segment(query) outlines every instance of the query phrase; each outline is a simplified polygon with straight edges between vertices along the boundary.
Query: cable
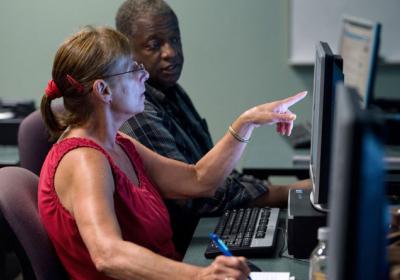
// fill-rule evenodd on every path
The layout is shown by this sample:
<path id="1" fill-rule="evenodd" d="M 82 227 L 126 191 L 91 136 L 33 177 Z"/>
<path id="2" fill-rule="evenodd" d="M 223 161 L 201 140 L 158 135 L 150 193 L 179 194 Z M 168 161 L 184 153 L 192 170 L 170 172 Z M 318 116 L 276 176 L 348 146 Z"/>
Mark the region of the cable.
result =
<path id="1" fill-rule="evenodd" d="M 281 232 L 282 236 L 283 243 L 281 248 L 278 251 L 278 256 L 281 257 L 286 246 L 286 240 L 285 229 L 281 227 L 277 227 L 276 230 L 279 230 Z"/>
<path id="2" fill-rule="evenodd" d="M 309 260 L 307 259 L 301 259 L 295 258 L 289 255 L 285 255 L 283 253 L 281 257 L 284 258 L 286 258 L 292 260 L 305 263 L 309 263 Z"/>
<path id="3" fill-rule="evenodd" d="M 286 258 L 288 259 L 297 261 L 305 263 L 309 263 L 309 260 L 307 259 L 301 259 L 295 258 L 289 255 L 287 249 L 288 251 L 287 244 L 287 229 L 285 228 L 280 227 L 276 229 L 278 229 L 282 232 L 283 238 L 283 245 L 281 249 L 279 251 L 278 256 L 282 258 Z M 281 211 L 288 211 L 285 209 L 281 209 Z"/>

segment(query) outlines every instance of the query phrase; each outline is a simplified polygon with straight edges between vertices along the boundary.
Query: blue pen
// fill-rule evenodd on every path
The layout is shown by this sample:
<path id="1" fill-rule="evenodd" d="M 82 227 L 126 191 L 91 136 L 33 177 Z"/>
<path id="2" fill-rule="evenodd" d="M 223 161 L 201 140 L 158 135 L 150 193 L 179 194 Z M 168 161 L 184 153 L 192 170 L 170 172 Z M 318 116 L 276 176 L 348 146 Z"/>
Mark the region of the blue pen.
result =
<path id="1" fill-rule="evenodd" d="M 230 251 L 226 244 L 219 238 L 217 234 L 213 233 L 209 233 L 209 235 L 211 239 L 223 255 L 228 256 L 233 256 L 233 255 Z M 252 280 L 250 276 L 248 276 L 248 280 Z"/>

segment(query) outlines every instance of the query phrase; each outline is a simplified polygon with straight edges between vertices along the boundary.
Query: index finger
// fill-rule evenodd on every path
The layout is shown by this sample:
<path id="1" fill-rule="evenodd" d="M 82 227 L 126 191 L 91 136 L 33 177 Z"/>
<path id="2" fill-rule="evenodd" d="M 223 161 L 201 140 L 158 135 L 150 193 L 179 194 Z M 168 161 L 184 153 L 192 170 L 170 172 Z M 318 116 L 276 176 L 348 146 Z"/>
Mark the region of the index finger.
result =
<path id="1" fill-rule="evenodd" d="M 290 97 L 284 99 L 280 102 L 288 107 L 289 107 L 295 104 L 301 100 L 307 95 L 307 91 L 303 91 L 303 92 L 298 93 Z"/>

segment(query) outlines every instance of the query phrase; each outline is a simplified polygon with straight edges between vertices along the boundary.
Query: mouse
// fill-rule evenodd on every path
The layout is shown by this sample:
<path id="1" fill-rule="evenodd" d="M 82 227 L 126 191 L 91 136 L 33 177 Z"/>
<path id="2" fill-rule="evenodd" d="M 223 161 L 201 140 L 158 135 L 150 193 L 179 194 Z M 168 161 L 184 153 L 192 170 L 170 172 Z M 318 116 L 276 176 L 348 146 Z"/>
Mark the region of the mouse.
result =
<path id="1" fill-rule="evenodd" d="M 248 266 L 249 267 L 251 272 L 261 272 L 262 270 L 257 266 L 253 263 L 247 260 L 246 261 L 246 262 Z"/>

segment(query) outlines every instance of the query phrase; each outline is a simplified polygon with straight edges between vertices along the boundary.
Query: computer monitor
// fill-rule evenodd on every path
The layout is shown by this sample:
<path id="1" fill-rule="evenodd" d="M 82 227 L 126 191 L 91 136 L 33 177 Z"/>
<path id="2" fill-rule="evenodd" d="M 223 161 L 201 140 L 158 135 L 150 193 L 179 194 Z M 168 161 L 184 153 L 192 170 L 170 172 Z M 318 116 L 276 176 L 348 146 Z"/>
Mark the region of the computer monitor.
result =
<path id="1" fill-rule="evenodd" d="M 324 42 L 319 42 L 316 47 L 316 53 L 314 71 L 314 80 L 312 118 L 311 141 L 310 173 L 310 177 L 312 181 L 313 189 L 310 198 L 312 205 L 318 210 L 323 211 L 327 211 L 329 183 L 329 178 L 331 147 L 331 134 L 333 118 L 333 111 L 335 96 L 335 86 L 338 81 L 343 81 L 342 64 L 342 60 L 340 56 L 333 54 L 328 44 Z"/>
<path id="2" fill-rule="evenodd" d="M 363 103 L 362 102 L 364 108 L 368 107 L 372 99 L 379 50 L 381 23 L 373 22 L 367 20 L 351 17 L 344 17 L 342 21 L 342 27 L 339 45 L 339 53 L 343 59 L 343 70 L 345 77 L 345 84 L 356 89 Z"/>
<path id="3" fill-rule="evenodd" d="M 330 229 L 328 241 L 328 279 L 351 279 L 358 280 L 387 279 L 386 236 L 388 225 L 386 216 L 388 212 L 385 199 L 383 148 L 379 134 L 380 124 L 370 112 L 362 110 L 358 94 L 354 89 L 349 89 L 340 84 L 337 90 L 335 110 L 335 118 L 333 132 L 333 145 L 329 199 L 330 211 L 328 217 L 328 225 Z"/>

